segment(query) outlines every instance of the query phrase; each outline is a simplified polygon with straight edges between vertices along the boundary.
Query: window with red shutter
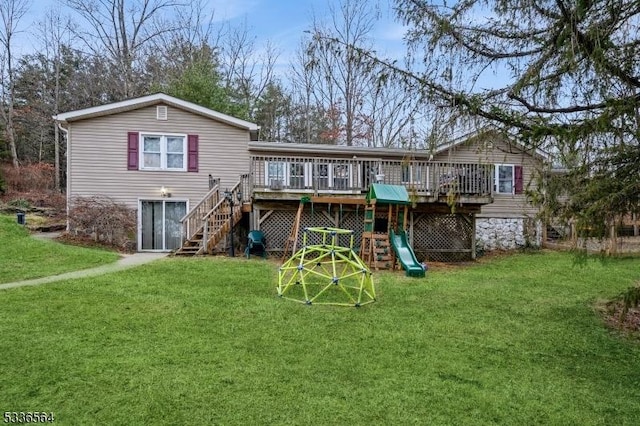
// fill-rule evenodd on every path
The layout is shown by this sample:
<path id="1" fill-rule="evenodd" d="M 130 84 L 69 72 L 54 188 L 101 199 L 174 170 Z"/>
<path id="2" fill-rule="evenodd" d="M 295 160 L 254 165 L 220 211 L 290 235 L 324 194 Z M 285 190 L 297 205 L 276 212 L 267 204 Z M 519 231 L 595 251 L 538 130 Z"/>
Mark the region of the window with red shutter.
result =
<path id="1" fill-rule="evenodd" d="M 199 140 L 198 135 L 188 135 L 188 166 L 187 168 L 188 172 L 198 172 L 198 148 Z"/>
<path id="2" fill-rule="evenodd" d="M 138 170 L 139 151 L 139 136 L 138 132 L 128 132 L 128 155 L 127 153 L 128 158 L 127 163 L 128 161 L 128 170 Z"/>
<path id="3" fill-rule="evenodd" d="M 514 189 L 515 194 L 522 194 L 523 192 L 523 167 L 518 165 L 514 166 Z"/>

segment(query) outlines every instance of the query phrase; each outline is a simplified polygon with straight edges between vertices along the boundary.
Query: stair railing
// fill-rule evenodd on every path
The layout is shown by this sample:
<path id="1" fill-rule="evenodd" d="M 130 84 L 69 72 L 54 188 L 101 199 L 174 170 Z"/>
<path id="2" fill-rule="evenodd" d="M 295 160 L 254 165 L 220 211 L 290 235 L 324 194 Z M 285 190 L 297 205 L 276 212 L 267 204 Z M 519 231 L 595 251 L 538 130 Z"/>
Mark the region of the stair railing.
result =
<path id="1" fill-rule="evenodd" d="M 233 218 L 231 215 L 231 206 L 224 196 L 220 197 L 218 203 L 205 214 L 202 219 L 203 233 L 203 244 L 204 250 L 208 255 L 210 246 L 209 242 L 214 237 L 221 237 L 224 233 L 228 232 L 231 226 L 231 221 L 237 221 L 242 215 L 242 204 L 246 195 L 242 192 L 243 182 L 245 185 L 248 180 L 248 175 L 242 175 L 240 180 L 236 183 L 230 191 L 230 195 L 235 202 L 237 202 L 237 206 L 234 210 Z M 212 242 L 215 245 L 220 240 Z M 240 198 L 238 194 L 241 194 Z"/>
<path id="2" fill-rule="evenodd" d="M 202 198 L 200 202 L 183 217 L 181 218 L 182 230 L 182 238 L 181 245 L 184 245 L 184 238 L 190 239 L 202 226 L 202 221 L 205 215 L 215 207 L 220 202 L 219 185 L 220 179 L 210 179 L 211 190 Z"/>

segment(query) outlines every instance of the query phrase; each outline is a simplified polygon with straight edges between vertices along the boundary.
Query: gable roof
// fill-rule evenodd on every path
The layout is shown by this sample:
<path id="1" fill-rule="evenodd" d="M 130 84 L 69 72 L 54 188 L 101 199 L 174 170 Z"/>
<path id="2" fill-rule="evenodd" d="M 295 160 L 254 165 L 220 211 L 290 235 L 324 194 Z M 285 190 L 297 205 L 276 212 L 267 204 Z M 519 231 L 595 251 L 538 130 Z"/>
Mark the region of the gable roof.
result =
<path id="1" fill-rule="evenodd" d="M 89 108 L 63 113 L 53 116 L 53 119 L 59 122 L 70 122 L 124 112 L 159 104 L 163 104 L 171 106 L 203 116 L 236 127 L 252 131 L 258 130 L 259 126 L 256 124 L 230 116 L 190 102 L 161 93 L 154 94 Z"/>
<path id="2" fill-rule="evenodd" d="M 400 204 L 404 205 L 409 204 L 409 196 L 405 186 L 400 185 L 396 185 L 373 183 L 370 187 L 369 191 L 367 195 L 367 200 L 376 200 L 377 203 L 396 204 Z"/>
<path id="3" fill-rule="evenodd" d="M 488 125 L 464 134 L 437 146 L 434 154 L 439 154 L 451 149 L 459 145 L 462 145 L 471 141 L 475 138 L 477 138 L 487 134 L 494 134 L 501 135 L 511 144 L 512 144 L 522 151 L 539 157 L 545 160 L 549 160 L 550 156 L 548 153 L 538 148 L 534 150 L 524 144 L 516 137 L 511 137 L 507 134 L 490 125 Z"/>

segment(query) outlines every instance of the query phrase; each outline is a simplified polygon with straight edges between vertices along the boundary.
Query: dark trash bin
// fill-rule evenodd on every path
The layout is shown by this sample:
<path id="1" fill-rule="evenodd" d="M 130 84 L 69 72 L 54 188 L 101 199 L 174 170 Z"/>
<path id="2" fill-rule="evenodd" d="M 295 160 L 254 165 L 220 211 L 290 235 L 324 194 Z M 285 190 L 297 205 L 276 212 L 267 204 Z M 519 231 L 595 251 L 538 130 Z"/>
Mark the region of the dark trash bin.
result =
<path id="1" fill-rule="evenodd" d="M 26 221 L 26 216 L 24 212 L 18 212 L 16 213 L 17 219 L 17 223 L 20 225 L 25 225 Z"/>

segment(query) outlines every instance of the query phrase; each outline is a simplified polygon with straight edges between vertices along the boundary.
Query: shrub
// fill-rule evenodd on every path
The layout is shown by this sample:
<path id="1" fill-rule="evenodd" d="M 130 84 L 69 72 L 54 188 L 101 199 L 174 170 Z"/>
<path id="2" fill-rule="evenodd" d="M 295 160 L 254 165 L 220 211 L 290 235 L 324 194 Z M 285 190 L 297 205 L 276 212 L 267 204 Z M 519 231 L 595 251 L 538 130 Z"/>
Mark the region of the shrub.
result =
<path id="1" fill-rule="evenodd" d="M 70 229 L 77 234 L 91 236 L 95 241 L 118 246 L 125 246 L 135 236 L 136 226 L 136 214 L 134 210 L 107 197 L 78 197 L 72 200 L 68 217 Z"/>
<path id="2" fill-rule="evenodd" d="M 15 168 L 8 164 L 2 166 L 2 170 L 0 174 L 4 176 L 6 192 L 24 192 L 50 190 L 55 190 L 55 169 L 53 165 L 46 163 L 34 163 Z"/>
<path id="3" fill-rule="evenodd" d="M 630 309 L 640 307 L 640 285 L 629 287 L 622 295 L 622 302 L 621 321 L 624 321 Z"/>
<path id="4" fill-rule="evenodd" d="M 29 201 L 25 199 L 21 198 L 17 199 L 14 199 L 8 202 L 7 205 L 16 209 L 23 210 L 28 210 L 32 207 Z"/>

